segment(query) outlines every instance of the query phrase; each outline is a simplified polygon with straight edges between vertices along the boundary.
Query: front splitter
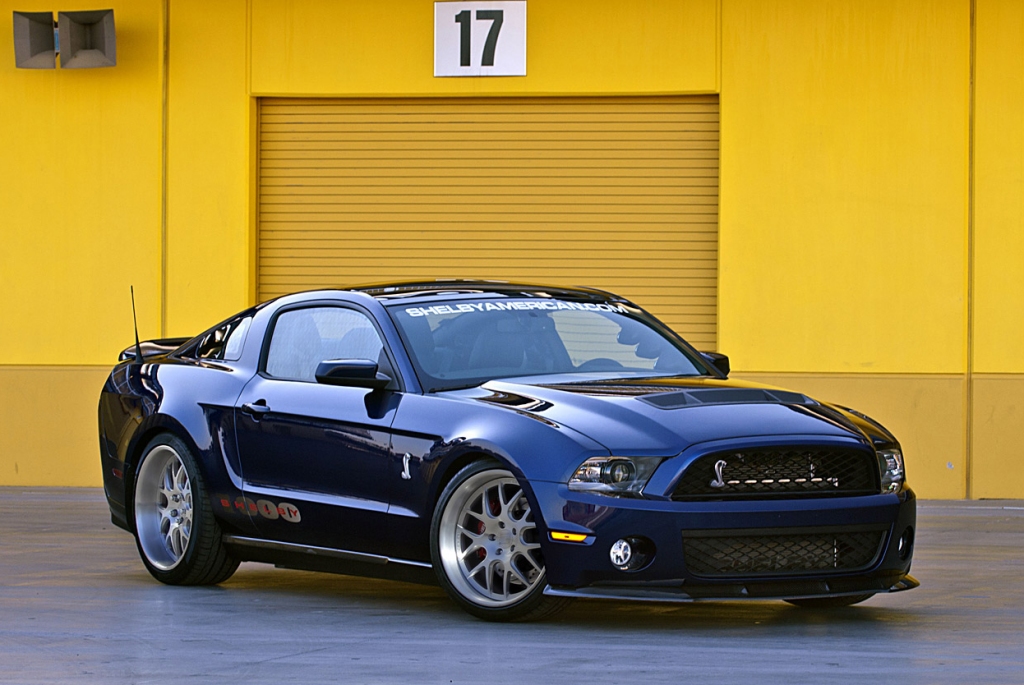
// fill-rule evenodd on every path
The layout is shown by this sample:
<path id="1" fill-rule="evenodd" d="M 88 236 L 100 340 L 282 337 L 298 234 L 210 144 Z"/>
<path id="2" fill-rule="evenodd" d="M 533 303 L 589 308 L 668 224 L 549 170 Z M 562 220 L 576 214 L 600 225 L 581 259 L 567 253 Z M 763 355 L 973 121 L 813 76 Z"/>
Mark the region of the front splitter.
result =
<path id="1" fill-rule="evenodd" d="M 545 595 L 570 598 L 599 599 L 654 602 L 687 602 L 765 599 L 801 599 L 849 596 L 865 594 L 900 592 L 918 587 L 921 583 L 909 575 L 904 575 L 895 582 L 863 582 L 857 583 L 830 581 L 807 581 L 776 583 L 759 583 L 685 588 L 678 586 L 643 587 L 620 585 L 598 585 L 581 588 L 563 588 L 547 586 L 544 591 Z"/>

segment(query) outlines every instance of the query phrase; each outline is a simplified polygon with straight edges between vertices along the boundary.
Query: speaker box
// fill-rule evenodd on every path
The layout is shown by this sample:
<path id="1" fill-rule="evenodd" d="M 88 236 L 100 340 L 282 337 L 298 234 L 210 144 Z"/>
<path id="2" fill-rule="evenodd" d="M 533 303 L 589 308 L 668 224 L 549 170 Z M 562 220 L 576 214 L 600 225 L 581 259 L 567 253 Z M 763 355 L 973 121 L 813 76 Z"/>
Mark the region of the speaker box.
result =
<path id="1" fill-rule="evenodd" d="M 107 67 L 116 66 L 116 47 L 113 9 L 104 10 L 59 12 L 58 17 L 60 52 L 61 69 Z"/>
<path id="2" fill-rule="evenodd" d="M 17 68 L 38 69 L 55 69 L 55 44 L 53 16 L 51 12 L 25 12 L 13 11 L 13 18 L 15 56 Z"/>

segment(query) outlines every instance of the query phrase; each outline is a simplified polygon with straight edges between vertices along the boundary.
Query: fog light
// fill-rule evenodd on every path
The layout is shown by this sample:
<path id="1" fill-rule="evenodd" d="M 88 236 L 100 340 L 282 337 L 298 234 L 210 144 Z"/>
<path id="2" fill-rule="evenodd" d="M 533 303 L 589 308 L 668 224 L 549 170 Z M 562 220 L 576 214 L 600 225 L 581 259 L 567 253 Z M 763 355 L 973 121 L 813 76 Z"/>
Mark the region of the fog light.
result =
<path id="1" fill-rule="evenodd" d="M 627 570 L 632 557 L 632 547 L 626 539 L 620 539 L 613 544 L 610 550 L 610 557 L 612 564 L 621 570 Z"/>
<path id="2" fill-rule="evenodd" d="M 906 561 L 910 555 L 912 550 L 914 535 L 913 527 L 907 527 L 901 536 L 898 543 L 898 556 L 901 561 Z"/>
<path id="3" fill-rule="evenodd" d="M 631 536 L 617 541 L 611 546 L 609 554 L 611 562 L 618 570 L 626 572 L 638 571 L 648 566 L 653 559 L 655 552 L 655 544 L 647 538 L 640 536 Z"/>

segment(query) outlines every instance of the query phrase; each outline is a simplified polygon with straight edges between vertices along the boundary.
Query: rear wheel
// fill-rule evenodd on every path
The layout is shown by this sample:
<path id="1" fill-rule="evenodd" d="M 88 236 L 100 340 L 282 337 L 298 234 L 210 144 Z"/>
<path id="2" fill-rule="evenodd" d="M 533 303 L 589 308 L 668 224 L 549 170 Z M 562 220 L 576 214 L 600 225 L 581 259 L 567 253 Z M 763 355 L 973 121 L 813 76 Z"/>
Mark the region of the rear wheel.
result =
<path id="1" fill-rule="evenodd" d="M 539 534 L 531 508 L 522 488 L 512 473 L 491 462 L 475 462 L 462 469 L 444 489 L 434 512 L 431 529 L 431 550 L 433 564 L 441 585 L 458 604 L 469 613 L 485 620 L 500 621 L 537 620 L 549 616 L 567 604 L 567 600 L 543 595 L 546 582 L 544 561 L 541 553 Z"/>
<path id="2" fill-rule="evenodd" d="M 222 533 L 213 515 L 205 485 L 192 454 L 181 440 L 169 434 L 163 434 L 153 439 L 146 447 L 136 473 L 133 503 L 136 542 L 142 559 L 149 572 L 159 581 L 175 585 L 203 585 L 220 583 L 230 577 L 240 563 L 229 555 L 222 543 Z"/>
<path id="3" fill-rule="evenodd" d="M 801 608 L 820 609 L 830 609 L 846 607 L 862 602 L 873 596 L 872 593 L 865 594 L 844 596 L 794 599 L 788 599 L 784 601 Z"/>

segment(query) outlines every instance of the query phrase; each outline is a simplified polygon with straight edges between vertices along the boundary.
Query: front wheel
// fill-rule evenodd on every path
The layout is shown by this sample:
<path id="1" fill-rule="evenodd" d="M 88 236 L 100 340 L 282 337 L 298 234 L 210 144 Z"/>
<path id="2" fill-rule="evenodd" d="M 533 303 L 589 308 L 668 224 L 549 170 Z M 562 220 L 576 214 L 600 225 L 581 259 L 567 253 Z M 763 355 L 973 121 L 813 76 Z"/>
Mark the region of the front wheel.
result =
<path id="1" fill-rule="evenodd" d="M 191 452 L 181 440 L 170 434 L 156 436 L 146 447 L 136 473 L 133 502 L 134 523 L 137 546 L 145 566 L 158 581 L 174 585 L 204 585 L 220 583 L 232 575 L 240 563 L 227 552 L 223 544 L 220 528 L 214 517 L 204 482 Z"/>
<path id="2" fill-rule="evenodd" d="M 444 489 L 434 512 L 431 528 L 431 552 L 434 569 L 442 586 L 453 600 L 469 613 L 484 620 L 501 621 L 537 620 L 549 616 L 567 604 L 567 600 L 544 595 L 545 569 L 539 534 L 532 510 L 521 486 L 512 473 L 491 462 L 471 463 L 461 470 Z"/>

